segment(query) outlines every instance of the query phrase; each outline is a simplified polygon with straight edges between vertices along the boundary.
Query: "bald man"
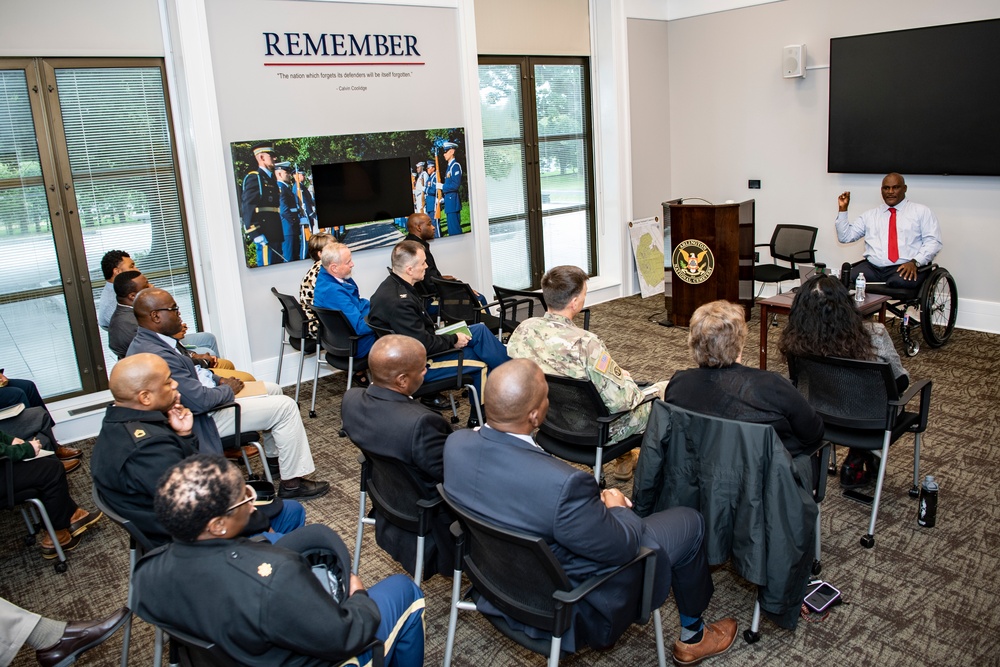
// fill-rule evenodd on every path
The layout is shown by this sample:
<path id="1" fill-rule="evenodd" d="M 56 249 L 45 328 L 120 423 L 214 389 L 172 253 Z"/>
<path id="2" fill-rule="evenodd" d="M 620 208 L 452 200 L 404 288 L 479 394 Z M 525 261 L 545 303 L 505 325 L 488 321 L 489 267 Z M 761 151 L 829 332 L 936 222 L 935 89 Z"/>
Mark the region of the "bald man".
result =
<path id="1" fill-rule="evenodd" d="M 91 459 L 91 470 L 96 488 L 115 511 L 131 521 L 157 545 L 170 541 L 169 533 L 155 517 L 153 502 L 158 480 L 165 471 L 185 458 L 198 452 L 198 441 L 193 432 L 194 414 L 181 404 L 177 386 L 165 361 L 155 354 L 140 353 L 125 358 L 113 367 L 109 382 L 115 401 L 107 410 Z M 272 542 L 305 523 L 305 511 L 299 502 L 276 499 L 274 503 L 261 507 L 248 529 L 250 535 L 262 533 Z"/>
<path id="2" fill-rule="evenodd" d="M 149 288 L 139 293 L 132 305 L 139 327 L 128 351 L 129 356 L 144 352 L 156 354 L 168 364 L 173 379 L 177 382 L 182 404 L 194 413 L 193 433 L 197 435 L 201 453 L 222 454 L 221 437 L 235 434 L 235 411 L 231 409 L 217 410 L 222 405 L 232 402 L 244 383 L 236 378 L 220 377 L 208 369 L 197 367 L 186 351 L 178 349 L 178 343 L 173 337 L 181 331 L 184 325 L 174 298 L 163 289 Z M 269 459 L 277 456 L 282 480 L 278 493 L 281 498 L 303 500 L 324 495 L 329 490 L 329 483 L 305 478 L 316 469 L 298 408 L 294 400 L 286 396 L 278 384 L 264 382 L 267 395 L 240 399 L 242 432 L 264 431 L 263 446 Z"/>
<path id="3" fill-rule="evenodd" d="M 422 385 L 426 369 L 426 355 L 422 344 L 414 338 L 393 334 L 377 339 L 369 354 L 369 369 L 372 384 L 366 389 L 353 388 L 345 394 L 342 404 L 343 426 L 356 446 L 363 451 L 396 460 L 410 467 L 421 481 L 426 498 L 435 498 L 435 485 L 443 480 L 443 453 L 445 441 L 452 431 L 450 424 L 442 415 L 410 397 Z M 412 575 L 415 567 L 416 553 L 416 534 L 404 530 L 383 520 L 376 511 L 376 542 Z M 452 518 L 441 512 L 431 534 L 425 541 L 425 578 L 437 572 L 447 573 L 453 570 L 453 547 L 449 529 Z"/>
<path id="4" fill-rule="evenodd" d="M 548 389 L 542 369 L 532 360 L 516 358 L 492 372 L 484 397 L 489 413 L 487 425 L 477 431 L 461 430 L 449 436 L 444 453 L 444 487 L 451 501 L 501 527 L 541 537 L 548 543 L 574 586 L 595 575 L 603 574 L 633 559 L 641 546 L 652 548 L 657 555 L 652 607 L 661 607 L 672 588 L 682 622 L 681 637 L 674 645 L 674 662 L 680 665 L 694 664 L 728 649 L 736 636 L 736 622 L 729 618 L 707 625 L 700 619 L 714 591 L 703 544 L 704 524 L 701 514 L 691 508 L 674 508 L 640 519 L 630 508 L 632 503 L 617 489 L 600 490 L 592 474 L 551 456 L 536 445 L 532 438 L 548 412 Z M 573 629 L 563 640 L 564 649 L 572 652 L 585 645 L 600 648 L 611 646 L 630 624 L 640 596 L 638 568 L 633 569 L 591 593 L 582 604 Z"/>

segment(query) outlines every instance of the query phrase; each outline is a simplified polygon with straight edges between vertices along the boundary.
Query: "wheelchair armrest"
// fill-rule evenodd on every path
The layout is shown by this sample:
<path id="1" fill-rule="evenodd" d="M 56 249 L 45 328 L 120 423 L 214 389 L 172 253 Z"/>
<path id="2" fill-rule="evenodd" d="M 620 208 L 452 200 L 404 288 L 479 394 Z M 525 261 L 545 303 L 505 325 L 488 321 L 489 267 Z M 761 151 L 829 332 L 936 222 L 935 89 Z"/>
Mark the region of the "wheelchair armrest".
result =
<path id="1" fill-rule="evenodd" d="M 920 397 L 919 420 L 915 432 L 920 433 L 924 432 L 927 427 L 930 403 L 930 397 L 932 385 L 932 380 L 926 379 L 919 381 L 908 387 L 904 394 L 896 401 L 890 401 L 889 405 L 895 407 L 905 407 L 915 396 L 919 391 Z"/>
<path id="2" fill-rule="evenodd" d="M 576 604 L 593 591 L 635 564 L 645 560 L 646 566 L 643 583 L 642 607 L 640 614 L 641 622 L 645 622 L 651 611 L 651 600 L 653 577 L 655 570 L 656 554 L 647 547 L 640 547 L 636 556 L 626 563 L 603 575 L 592 577 L 570 591 L 557 591 L 553 593 L 553 599 L 556 603 L 556 628 L 568 629 L 571 619 L 569 613 L 570 606 Z"/>

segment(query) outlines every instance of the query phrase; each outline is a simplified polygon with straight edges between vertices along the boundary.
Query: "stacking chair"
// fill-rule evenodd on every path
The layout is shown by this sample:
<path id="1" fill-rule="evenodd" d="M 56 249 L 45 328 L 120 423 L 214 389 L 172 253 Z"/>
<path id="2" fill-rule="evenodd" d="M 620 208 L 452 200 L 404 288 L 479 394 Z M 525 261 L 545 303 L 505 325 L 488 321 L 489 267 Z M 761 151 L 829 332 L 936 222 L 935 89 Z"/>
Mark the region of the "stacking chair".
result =
<path id="1" fill-rule="evenodd" d="M 13 480 L 13 463 L 8 456 L 0 456 L 0 473 L 5 477 L 6 494 L 0 501 L 0 508 L 6 508 L 13 509 L 16 505 L 21 505 L 20 509 L 29 533 L 24 539 L 24 544 L 29 547 L 35 544 L 37 534 L 43 525 L 52 540 L 57 556 L 57 561 L 54 566 L 55 571 L 61 574 L 66 572 L 68 568 L 67 560 L 45 507 L 41 500 L 31 497 L 26 497 L 27 491 L 15 494 Z"/>
<path id="2" fill-rule="evenodd" d="M 473 374 L 481 371 L 477 368 L 470 370 L 463 370 L 464 355 L 462 350 L 450 350 L 426 356 L 430 363 L 434 358 L 458 352 L 456 363 L 456 375 L 431 382 L 424 382 L 413 397 L 420 398 L 436 394 L 445 391 L 460 391 L 466 389 L 468 393 L 471 409 L 478 416 L 479 424 L 484 424 L 479 395 L 473 383 L 474 381 Z M 369 318 L 365 320 L 379 338 L 385 335 L 396 333 L 390 328 L 382 327 L 372 324 Z M 453 395 L 449 394 L 452 411 L 451 423 L 455 424 L 459 422 L 456 403 Z"/>
<path id="3" fill-rule="evenodd" d="M 611 413 L 604 403 L 597 389 L 589 379 L 575 379 L 546 374 L 550 406 L 545 420 L 540 427 L 537 437 L 538 445 L 554 456 L 576 463 L 591 466 L 598 484 L 603 485 L 602 467 L 605 462 L 616 458 L 641 445 L 642 433 L 634 434 L 617 443 L 609 444 L 611 424 L 630 412 Z M 643 404 L 654 400 L 656 396 L 652 395 L 643 400 Z"/>
<path id="4" fill-rule="evenodd" d="M 864 548 L 873 548 L 875 527 L 884 482 L 890 446 L 906 433 L 914 434 L 913 484 L 908 494 L 915 499 L 919 494 L 919 461 L 921 438 L 927 427 L 932 385 L 930 380 L 916 381 L 900 396 L 891 368 L 888 363 L 811 356 L 788 358 L 790 378 L 825 422 L 824 438 L 834 444 L 870 450 L 880 459 L 874 498 L 852 491 L 844 491 L 845 496 L 872 504 L 867 533 L 859 541 Z M 920 393 L 918 412 L 907 411 L 907 406 Z"/>
<path id="5" fill-rule="evenodd" d="M 499 306 L 501 327 L 504 331 L 516 329 L 520 322 L 531 317 L 540 317 L 548 310 L 541 291 L 535 291 L 511 289 L 493 285 L 494 293 Z M 584 317 L 583 328 L 589 330 L 591 310 L 586 307 L 582 312 Z"/>
<path id="6" fill-rule="evenodd" d="M 826 475 L 822 470 L 830 449 L 828 445 L 812 456 L 803 455 L 792 460 L 772 425 L 742 422 L 704 415 L 658 401 L 654 402 L 637 465 L 632 507 L 640 517 L 681 505 L 700 511 L 705 519 L 705 546 L 710 567 L 731 560 L 737 574 L 759 587 L 751 625 L 743 634 L 748 644 L 760 640 L 759 623 L 762 606 L 783 617 L 798 618 L 802 596 L 788 601 L 786 591 L 805 588 L 809 575 L 821 572 L 819 503 L 825 495 Z M 812 499 L 803 498 L 803 489 Z"/>
<path id="7" fill-rule="evenodd" d="M 437 514 L 442 508 L 442 499 L 437 493 L 427 494 L 422 484 L 409 467 L 393 459 L 362 451 L 358 458 L 361 468 L 359 512 L 352 572 L 358 575 L 364 526 L 375 524 L 375 519 L 367 516 L 366 499 L 370 497 L 374 508 L 385 520 L 405 530 L 416 534 L 416 558 L 412 574 L 414 582 L 419 586 L 423 580 L 424 558 L 424 545 Z M 439 545 L 441 549 L 449 545 Z"/>
<path id="8" fill-rule="evenodd" d="M 515 325 L 511 322 L 507 322 L 505 330 L 501 325 L 501 319 L 491 314 L 489 309 L 500 304 L 496 301 L 482 305 L 469 284 L 461 281 L 432 277 L 432 283 L 436 286 L 438 295 L 438 313 L 442 321 L 447 324 L 463 321 L 469 324 L 482 323 L 489 329 L 497 332 L 497 336 L 502 339 L 504 333 L 508 334 L 514 331 Z"/>
<path id="9" fill-rule="evenodd" d="M 354 373 L 368 369 L 368 356 L 358 357 L 357 343 L 360 338 L 342 312 L 338 310 L 326 309 L 313 306 L 313 311 L 319 322 L 319 332 L 318 343 L 320 348 L 325 354 L 326 362 L 335 368 L 345 371 L 347 375 L 347 390 L 351 389 Z M 315 406 L 319 372 L 319 357 L 318 355 L 313 384 L 312 399 L 309 415 L 313 419 L 316 415 Z"/>
<path id="10" fill-rule="evenodd" d="M 643 547 L 633 559 L 608 573 L 590 578 L 574 587 L 556 557 L 543 539 L 498 527 L 464 510 L 448 498 L 442 484 L 437 490 L 458 520 L 451 527 L 457 543 L 449 623 L 443 665 L 447 667 L 451 664 L 459 610 L 477 611 L 476 601 L 481 597 L 508 616 L 519 622 L 551 634 L 551 641 L 535 639 L 509 625 L 503 617 L 485 615 L 486 619 L 504 635 L 532 651 L 548 656 L 548 667 L 556 667 L 559 663 L 562 638 L 571 627 L 574 607 L 589 594 L 623 571 L 632 567 L 643 567 L 643 578 L 634 623 L 645 624 L 653 611 L 658 665 L 664 667 L 666 663 L 660 609 L 651 609 L 656 557 L 650 549 Z M 461 585 L 463 570 L 473 584 L 474 601 L 462 600 Z"/>
<path id="11" fill-rule="evenodd" d="M 305 356 L 313 354 L 316 350 L 316 340 L 309 332 L 308 321 L 306 315 L 297 299 L 293 296 L 281 293 L 272 286 L 271 291 L 279 301 L 282 312 L 281 333 L 278 357 L 278 364 L 275 383 L 280 382 L 281 370 L 285 345 L 299 351 L 299 363 L 296 386 L 295 401 L 298 403 Z"/>
<path id="12" fill-rule="evenodd" d="M 237 463 L 243 463 L 246 469 L 248 478 L 253 479 L 258 478 L 253 472 L 250 460 L 251 455 L 258 457 L 263 469 L 263 477 L 268 482 L 273 484 L 273 480 L 260 439 L 259 433 L 254 431 L 243 433 L 241 429 L 241 405 L 236 401 L 220 405 L 216 410 L 231 409 L 236 410 L 234 424 L 234 434 L 222 438 L 223 452 L 226 458 Z M 248 456 L 248 448 L 252 454 Z"/>
<path id="13" fill-rule="evenodd" d="M 756 244 L 755 247 L 769 247 L 771 258 L 790 263 L 790 268 L 773 262 L 769 264 L 755 264 L 754 269 L 754 281 L 761 283 L 761 291 L 766 283 L 778 283 L 778 293 L 782 293 L 780 282 L 799 279 L 799 273 L 795 263 L 815 263 L 815 240 L 818 232 L 818 228 L 799 225 L 777 225 L 774 230 L 770 242 L 765 244 Z"/>
<path id="14" fill-rule="evenodd" d="M 166 630 L 171 638 L 172 644 L 178 645 L 178 655 L 180 662 L 180 667 L 238 667 L 238 663 L 233 660 L 227 655 L 215 644 L 180 631 L 175 629 Z M 371 667 L 384 667 L 384 645 L 381 640 L 375 639 L 364 648 L 364 650 L 373 649 Z"/>

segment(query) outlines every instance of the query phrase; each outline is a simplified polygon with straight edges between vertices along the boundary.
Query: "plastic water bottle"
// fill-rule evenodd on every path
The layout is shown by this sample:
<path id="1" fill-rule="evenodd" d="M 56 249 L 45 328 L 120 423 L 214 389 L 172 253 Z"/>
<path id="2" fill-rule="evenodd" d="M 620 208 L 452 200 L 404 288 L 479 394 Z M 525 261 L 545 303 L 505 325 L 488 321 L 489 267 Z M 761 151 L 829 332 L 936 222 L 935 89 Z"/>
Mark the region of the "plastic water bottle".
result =
<path id="1" fill-rule="evenodd" d="M 920 491 L 918 503 L 918 513 L 917 520 L 919 526 L 926 527 L 933 527 L 936 522 L 936 515 L 938 499 L 938 492 L 939 488 L 933 476 L 927 475 L 922 485 Z"/>
<path id="2" fill-rule="evenodd" d="M 855 286 L 855 301 L 860 303 L 864 301 L 866 297 L 866 281 L 864 273 L 859 273 L 856 279 Z"/>

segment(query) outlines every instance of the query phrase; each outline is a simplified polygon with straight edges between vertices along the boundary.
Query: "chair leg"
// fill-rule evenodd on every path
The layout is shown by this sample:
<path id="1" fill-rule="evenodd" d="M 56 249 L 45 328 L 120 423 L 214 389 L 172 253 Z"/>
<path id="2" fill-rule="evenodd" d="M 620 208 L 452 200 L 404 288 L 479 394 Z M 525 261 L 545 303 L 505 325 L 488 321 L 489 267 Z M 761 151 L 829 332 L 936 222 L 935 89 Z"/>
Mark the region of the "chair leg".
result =
<path id="1" fill-rule="evenodd" d="M 759 626 L 761 610 L 759 600 L 758 598 L 755 603 L 751 627 L 744 632 L 744 640 L 749 644 L 757 643 L 760 639 Z"/>
<path id="2" fill-rule="evenodd" d="M 654 628 L 658 663 L 659 667 L 666 667 L 665 649 L 661 613 L 660 609 L 658 608 L 654 610 Z"/>
<path id="3" fill-rule="evenodd" d="M 282 326 L 279 345 L 278 361 L 277 370 L 275 381 L 276 384 L 280 384 L 280 380 L 283 357 L 283 353 L 285 344 L 285 331 Z"/>
<path id="4" fill-rule="evenodd" d="M 265 453 L 261 443 L 259 442 L 253 442 L 252 444 L 258 452 L 259 460 L 261 462 L 265 480 L 273 485 L 274 481 L 267 462 Z M 248 475 L 252 473 L 251 463 L 245 452 L 243 452 L 243 456 L 246 467 L 247 465 Z"/>
<path id="5" fill-rule="evenodd" d="M 913 485 L 909 492 L 910 497 L 917 498 L 919 495 L 920 486 L 919 471 L 919 464 L 921 440 L 921 433 L 915 433 L 913 471 Z"/>
<path id="6" fill-rule="evenodd" d="M 295 401 L 298 405 L 303 369 L 304 367 L 305 349 L 306 341 L 303 339 L 300 346 L 300 355 L 297 378 L 295 396 Z"/>
<path id="7" fill-rule="evenodd" d="M 353 369 L 353 365 L 354 357 L 350 357 L 348 362 L 346 391 L 350 390 L 352 386 L 353 376 L 354 374 Z"/>
<path id="8" fill-rule="evenodd" d="M 887 464 L 889 447 L 891 438 L 891 433 L 886 431 L 883 444 L 876 488 L 868 530 L 867 534 L 861 538 L 861 545 L 865 548 L 873 548 L 875 540 L 874 539 L 875 527 Z"/>
<path id="9" fill-rule="evenodd" d="M 449 621 L 443 663 L 443 667 L 450 667 L 457 624 L 457 620 L 461 591 L 461 570 L 454 570 L 453 575 L 452 598 L 451 608 L 449 614 Z"/>
<path id="10" fill-rule="evenodd" d="M 469 392 L 470 408 L 470 415 L 473 410 L 478 417 L 480 426 L 485 424 L 481 408 L 481 403 L 478 392 L 473 384 L 466 384 L 465 386 Z"/>
<path id="11" fill-rule="evenodd" d="M 603 447 L 597 447 L 596 451 L 594 469 L 594 476 L 599 486 L 602 478 L 603 456 Z"/>
<path id="12" fill-rule="evenodd" d="M 314 372 L 314 377 L 313 381 L 311 405 L 309 413 L 310 418 L 316 418 L 316 412 L 315 410 L 319 373 L 321 361 L 321 349 L 317 344 L 316 357 L 316 362 Z"/>
<path id="13" fill-rule="evenodd" d="M 61 573 L 66 571 L 66 557 L 58 540 L 56 533 L 45 508 L 41 501 L 32 497 L 27 502 L 36 507 L 42 521 L 53 543 L 57 556 L 58 562 L 56 566 L 56 571 Z"/>
<path id="14" fill-rule="evenodd" d="M 417 540 L 417 546 L 415 566 L 413 579 L 415 584 L 420 585 L 422 581 L 424 562 L 424 556 L 425 536 L 421 535 L 418 535 Z"/>
<path id="15" fill-rule="evenodd" d="M 356 576 L 359 572 L 360 556 L 364 526 L 365 524 L 366 496 L 366 492 L 362 491 L 360 495 L 358 521 L 353 562 L 352 571 Z"/>
<path id="16" fill-rule="evenodd" d="M 553 636 L 551 640 L 550 651 L 547 663 L 547 667 L 558 667 L 561 648 L 561 637 Z"/>
<path id="17" fill-rule="evenodd" d="M 817 504 L 817 512 L 815 530 L 814 559 L 811 571 L 813 575 L 819 575 L 822 569 L 821 558 L 821 506 Z"/>
<path id="18" fill-rule="evenodd" d="M 164 638 L 164 634 L 162 629 L 156 626 L 154 636 L 154 646 L 153 667 L 161 667 L 162 663 L 162 659 Z"/>

